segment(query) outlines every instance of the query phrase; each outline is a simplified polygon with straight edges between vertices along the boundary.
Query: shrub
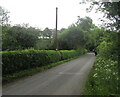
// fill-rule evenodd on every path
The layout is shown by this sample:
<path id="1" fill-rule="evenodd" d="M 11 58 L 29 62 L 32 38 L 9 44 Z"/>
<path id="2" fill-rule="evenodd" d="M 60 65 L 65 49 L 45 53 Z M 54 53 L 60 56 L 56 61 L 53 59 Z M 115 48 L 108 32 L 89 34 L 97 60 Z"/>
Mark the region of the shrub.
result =
<path id="1" fill-rule="evenodd" d="M 73 50 L 62 50 L 58 51 L 48 50 L 42 50 L 26 49 L 28 50 L 16 51 L 6 51 L 2 52 L 2 70 L 3 68 L 2 72 L 3 76 L 24 70 L 26 70 L 32 68 L 39 67 L 50 64 L 50 63 L 54 63 L 59 61 L 64 60 L 75 57 L 75 56 L 79 56 L 80 54 L 80 52 Z"/>
<path id="2" fill-rule="evenodd" d="M 85 95 L 108 95 L 119 94 L 119 87 L 118 85 L 120 81 L 118 74 L 118 68 L 117 70 L 118 62 L 116 61 L 114 61 L 110 59 L 106 60 L 106 59 L 100 56 L 97 56 L 96 63 L 95 63 L 93 68 L 89 76 L 89 78 L 86 84 Z"/>
<path id="3" fill-rule="evenodd" d="M 57 62 L 61 60 L 61 55 L 59 51 L 49 50 L 44 51 L 46 52 L 49 58 L 49 63 L 53 63 Z"/>
<path id="4" fill-rule="evenodd" d="M 60 51 L 61 53 L 61 59 L 63 60 L 74 57 L 79 55 L 79 53 L 77 51 L 73 50 L 62 50 Z"/>
<path id="5" fill-rule="evenodd" d="M 41 66 L 45 65 L 49 63 L 49 58 L 46 52 L 42 51 L 30 50 L 25 50 L 23 51 L 17 51 L 3 52 L 2 56 L 3 66 L 3 75 L 4 75 L 12 73 L 23 70 L 39 66 Z"/>

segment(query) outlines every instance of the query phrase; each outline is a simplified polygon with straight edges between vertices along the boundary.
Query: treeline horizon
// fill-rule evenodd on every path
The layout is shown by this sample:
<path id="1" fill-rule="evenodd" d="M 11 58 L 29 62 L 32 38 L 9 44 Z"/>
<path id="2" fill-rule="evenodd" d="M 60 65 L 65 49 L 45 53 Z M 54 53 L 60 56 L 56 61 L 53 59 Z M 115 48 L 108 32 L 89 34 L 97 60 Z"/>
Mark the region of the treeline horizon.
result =
<path id="1" fill-rule="evenodd" d="M 21 24 L 12 25 L 7 21 L 9 21 L 9 17 L 7 12 L 3 9 L 2 9 L 5 15 L 3 15 L 4 17 L 1 27 L 2 27 L 2 49 L 3 51 L 8 50 L 6 51 L 17 50 L 21 50 L 28 49 L 32 48 L 42 50 L 55 50 L 56 48 L 56 42 L 58 42 L 58 49 L 63 50 L 68 50 L 85 48 L 91 51 L 96 48 L 99 43 L 96 43 L 99 41 L 96 39 L 101 37 L 105 30 L 104 28 L 100 28 L 96 26 L 93 23 L 91 18 L 89 17 L 80 18 L 76 21 L 77 22 L 72 24 L 67 28 L 61 28 L 61 29 L 57 31 L 58 35 L 58 37 L 56 40 L 56 33 L 55 29 L 51 29 L 47 27 L 43 30 L 40 29 L 35 27 L 29 26 L 28 24 L 24 24 L 20 25 Z"/>

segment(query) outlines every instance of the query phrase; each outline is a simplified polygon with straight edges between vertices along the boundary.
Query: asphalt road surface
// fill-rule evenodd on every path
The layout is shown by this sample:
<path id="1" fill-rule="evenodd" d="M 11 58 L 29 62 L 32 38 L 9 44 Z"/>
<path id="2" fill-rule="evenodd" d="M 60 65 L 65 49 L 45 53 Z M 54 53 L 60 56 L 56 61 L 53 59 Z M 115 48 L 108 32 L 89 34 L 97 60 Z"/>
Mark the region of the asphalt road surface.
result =
<path id="1" fill-rule="evenodd" d="M 95 56 L 94 53 L 88 53 L 76 59 L 60 65 L 52 68 L 41 73 L 36 74 L 32 76 L 27 77 L 18 81 L 11 83 L 5 86 L 3 86 L 3 90 L 2 91 L 3 95 L 81 95 L 84 89 L 85 82 L 90 70 L 91 69 L 93 64 L 95 60 Z"/>

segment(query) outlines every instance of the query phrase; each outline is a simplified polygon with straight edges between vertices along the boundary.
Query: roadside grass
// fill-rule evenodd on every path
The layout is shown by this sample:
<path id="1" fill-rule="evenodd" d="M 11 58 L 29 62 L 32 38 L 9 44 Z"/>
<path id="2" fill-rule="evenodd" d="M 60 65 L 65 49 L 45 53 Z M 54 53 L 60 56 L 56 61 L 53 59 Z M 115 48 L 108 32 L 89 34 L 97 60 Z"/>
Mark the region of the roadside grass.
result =
<path id="1" fill-rule="evenodd" d="M 77 56 L 73 58 L 70 58 L 65 60 L 59 61 L 60 62 L 52 63 L 44 66 L 41 66 L 41 67 L 35 67 L 31 69 L 28 69 L 28 70 L 23 70 L 23 71 L 16 72 L 17 73 L 10 74 L 4 77 L 2 77 L 2 82 L 4 86 L 5 84 L 15 81 L 16 80 L 20 79 L 20 78 L 27 77 L 27 76 L 31 76 L 37 73 L 39 73 L 56 66 L 80 57 L 80 56 Z M 82 56 L 82 55 L 81 55 Z"/>
<path id="2" fill-rule="evenodd" d="M 120 95 L 119 87 L 120 81 L 118 73 L 118 70 L 117 65 L 118 67 L 118 63 L 119 62 L 108 59 L 102 58 L 99 56 L 97 56 L 95 64 L 93 66 L 92 70 L 91 70 L 87 80 L 86 83 L 83 95 L 106 95 L 106 97 L 109 97 L 111 95 L 113 97 L 120 97 L 120 96 L 119 93 Z"/>

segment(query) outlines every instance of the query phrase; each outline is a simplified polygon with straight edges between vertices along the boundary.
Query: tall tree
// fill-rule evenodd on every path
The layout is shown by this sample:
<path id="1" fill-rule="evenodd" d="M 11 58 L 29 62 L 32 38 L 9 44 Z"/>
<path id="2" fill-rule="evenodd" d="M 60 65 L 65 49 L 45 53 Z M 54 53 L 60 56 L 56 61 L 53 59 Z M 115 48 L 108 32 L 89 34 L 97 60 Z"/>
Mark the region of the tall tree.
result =
<path id="1" fill-rule="evenodd" d="M 77 22 L 76 25 L 79 26 L 82 30 L 89 31 L 92 25 L 92 19 L 89 17 L 81 18 L 79 17 Z"/>
<path id="2" fill-rule="evenodd" d="M 35 46 L 36 42 L 38 40 L 39 32 L 41 31 L 37 31 L 39 30 L 31 27 L 30 28 L 26 28 L 18 26 L 8 27 L 10 26 L 3 26 L 2 31 L 3 29 L 2 40 L 3 41 L 2 44 L 3 50 L 12 50 L 25 49 L 30 48 Z"/>
<path id="3" fill-rule="evenodd" d="M 0 18 L 0 25 L 8 25 L 9 24 L 9 20 L 10 16 L 9 17 L 8 13 L 11 13 L 0 6 L 0 16 L 3 18 Z"/>
<path id="4" fill-rule="evenodd" d="M 114 29 L 115 27 L 118 32 L 120 31 L 120 9 L 119 5 L 120 7 L 120 2 L 116 2 L 112 1 L 113 2 L 95 2 L 91 3 L 91 4 L 90 8 L 87 8 L 88 11 L 90 11 L 95 7 L 93 6 L 97 5 L 97 11 L 102 11 L 104 13 L 104 17 L 108 19 L 110 20 L 106 22 L 109 22 L 105 24 L 107 25 L 106 26 L 110 28 L 113 28 L 114 31 L 116 29 Z"/>
<path id="5" fill-rule="evenodd" d="M 52 37 L 52 32 L 48 27 L 44 29 L 43 33 L 43 37 L 50 38 Z"/>

